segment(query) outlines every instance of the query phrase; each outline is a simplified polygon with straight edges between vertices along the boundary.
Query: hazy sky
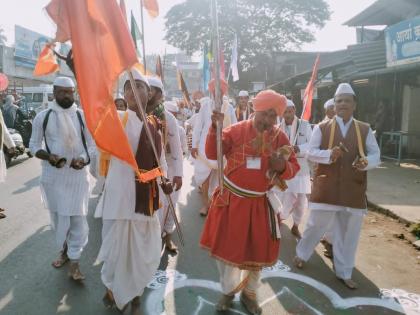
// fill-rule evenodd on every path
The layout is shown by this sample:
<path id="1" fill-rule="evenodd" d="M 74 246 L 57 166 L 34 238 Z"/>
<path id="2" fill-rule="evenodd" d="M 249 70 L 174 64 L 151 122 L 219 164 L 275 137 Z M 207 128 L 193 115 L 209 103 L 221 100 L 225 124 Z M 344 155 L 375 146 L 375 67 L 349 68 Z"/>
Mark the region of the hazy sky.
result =
<path id="1" fill-rule="evenodd" d="M 347 48 L 345 47 L 356 42 L 355 29 L 341 25 L 346 21 L 366 8 L 376 0 L 326 0 L 330 6 L 332 13 L 331 18 L 323 29 L 316 33 L 316 41 L 312 43 L 304 45 L 301 50 L 308 51 L 330 51 Z M 43 9 L 49 0 L 12 0 L 8 1 L 2 1 L 0 13 L 0 26 L 5 30 L 5 34 L 8 39 L 8 44 L 14 43 L 14 25 L 17 24 L 49 36 L 53 37 L 55 30 L 54 24 L 47 16 Z M 160 16 L 152 20 L 146 13 L 145 22 L 145 32 L 147 49 L 146 53 L 163 53 L 166 47 L 170 51 L 174 51 L 163 41 L 164 33 L 164 17 L 169 8 L 175 4 L 183 2 L 183 0 L 159 0 L 161 11 Z M 126 0 L 127 13 L 133 10 L 135 16 L 140 24 L 140 0 Z"/>

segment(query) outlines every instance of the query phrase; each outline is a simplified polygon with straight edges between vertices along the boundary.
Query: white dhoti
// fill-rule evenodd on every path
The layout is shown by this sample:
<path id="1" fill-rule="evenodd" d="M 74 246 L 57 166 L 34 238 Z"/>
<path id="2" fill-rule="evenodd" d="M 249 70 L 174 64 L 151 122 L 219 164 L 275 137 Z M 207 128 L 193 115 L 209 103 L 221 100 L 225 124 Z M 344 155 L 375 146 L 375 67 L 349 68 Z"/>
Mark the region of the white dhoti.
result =
<path id="1" fill-rule="evenodd" d="M 328 229 L 332 226 L 333 236 L 332 242 L 334 253 L 334 263 L 336 275 L 342 279 L 350 279 L 355 263 L 355 256 L 361 229 L 365 212 L 362 210 L 346 209 L 334 211 L 335 210 L 321 210 L 317 209 L 311 211 L 302 238 L 297 245 L 296 250 L 297 256 L 304 261 L 309 260 L 315 248 Z"/>
<path id="2" fill-rule="evenodd" d="M 282 220 L 285 220 L 292 214 L 294 225 L 298 225 L 301 223 L 305 210 L 308 205 L 307 195 L 303 193 L 299 193 L 289 192 L 285 192 L 281 193 L 281 201 L 283 206 L 281 210 L 281 214 L 280 215 Z"/>
<path id="3" fill-rule="evenodd" d="M 256 294 L 257 290 L 260 285 L 260 271 L 256 271 L 242 270 L 236 267 L 226 264 L 220 260 L 216 260 L 216 262 L 220 277 L 220 282 L 222 289 L 223 294 L 228 295 L 233 295 L 241 291 L 245 291 L 248 297 L 256 298 Z"/>
<path id="4" fill-rule="evenodd" d="M 117 307 L 121 309 L 134 298 L 143 294 L 144 289 L 152 279 L 159 266 L 160 260 L 161 241 L 159 220 L 157 216 L 149 217 L 139 214 L 135 214 L 136 219 L 130 220 L 103 220 L 102 241 L 102 245 L 97 260 L 104 263 L 101 272 L 101 278 L 105 286 L 112 291 Z"/>
<path id="5" fill-rule="evenodd" d="M 81 256 L 82 252 L 88 241 L 89 228 L 87 222 L 86 216 L 81 215 L 79 216 L 67 216 L 61 215 L 55 212 L 50 212 L 51 220 L 51 224 L 54 231 L 55 231 L 57 244 L 61 250 L 62 248 L 63 250 L 64 244 L 67 244 L 67 256 L 72 260 L 79 260 Z"/>

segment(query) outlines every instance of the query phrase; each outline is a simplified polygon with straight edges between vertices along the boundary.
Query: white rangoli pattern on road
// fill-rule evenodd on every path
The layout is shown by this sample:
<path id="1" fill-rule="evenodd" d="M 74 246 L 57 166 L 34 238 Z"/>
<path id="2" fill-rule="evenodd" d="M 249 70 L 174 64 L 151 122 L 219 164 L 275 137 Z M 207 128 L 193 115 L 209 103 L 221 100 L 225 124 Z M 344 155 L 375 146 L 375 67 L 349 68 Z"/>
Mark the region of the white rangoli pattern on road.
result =
<path id="1" fill-rule="evenodd" d="M 381 289 L 381 297 L 384 299 L 393 299 L 397 300 L 404 310 L 407 315 L 420 315 L 420 295 L 412 293 L 407 292 L 401 289 Z"/>
<path id="2" fill-rule="evenodd" d="M 384 308 L 409 315 L 420 315 L 420 296 L 400 289 L 394 289 L 390 290 L 386 289 L 381 290 L 381 298 L 356 297 L 348 298 L 343 298 L 328 286 L 314 279 L 304 275 L 291 272 L 291 268 L 280 261 L 273 266 L 268 268 L 264 268 L 261 274 L 261 279 L 278 278 L 290 279 L 299 282 L 304 283 L 320 292 L 329 299 L 332 305 L 336 309 L 348 309 L 360 306 L 372 306 Z M 159 270 L 147 287 L 153 290 L 147 298 L 145 306 L 146 314 L 154 314 L 169 315 L 162 308 L 164 304 L 163 301 L 176 290 L 188 287 L 195 287 L 207 289 L 217 292 L 221 292 L 220 284 L 214 281 L 199 279 L 188 279 L 187 275 L 180 273 L 177 270 L 169 269 L 165 271 Z M 272 296 L 261 302 L 262 307 L 275 299 L 286 298 L 302 305 L 308 312 L 317 315 L 324 315 L 296 295 L 287 287 L 283 286 L 281 290 Z M 200 313 L 207 307 L 214 307 L 215 303 L 208 300 L 201 296 L 197 296 L 197 305 L 193 315 L 203 315 Z M 247 314 L 233 308 L 229 310 L 238 315 Z M 239 305 L 239 299 L 236 295 L 234 303 Z"/>

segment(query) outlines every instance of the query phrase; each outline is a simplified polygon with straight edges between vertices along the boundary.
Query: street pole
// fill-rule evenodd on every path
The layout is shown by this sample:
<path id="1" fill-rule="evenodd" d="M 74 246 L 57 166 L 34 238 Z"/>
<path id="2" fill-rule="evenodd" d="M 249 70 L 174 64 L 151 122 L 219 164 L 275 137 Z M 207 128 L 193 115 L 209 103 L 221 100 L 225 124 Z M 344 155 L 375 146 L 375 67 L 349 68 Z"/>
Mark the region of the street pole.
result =
<path id="1" fill-rule="evenodd" d="M 216 111 L 221 112 L 222 103 L 221 98 L 220 66 L 219 51 L 220 53 L 219 30 L 218 18 L 217 9 L 217 0 L 212 0 L 211 3 L 212 25 L 213 45 L 213 51 L 215 70 L 215 95 L 214 99 Z M 223 157 L 222 138 L 222 134 L 223 122 L 217 121 L 217 155 L 218 173 L 219 187 L 222 193 L 223 191 L 224 182 L 223 179 L 223 172 L 224 168 Z"/>
<path id="2" fill-rule="evenodd" d="M 143 57 L 144 71 L 145 76 L 147 72 L 146 59 L 146 53 L 145 42 L 144 19 L 144 12 L 143 0 L 140 1 L 141 5 L 141 18 L 142 36 L 142 43 Z"/>

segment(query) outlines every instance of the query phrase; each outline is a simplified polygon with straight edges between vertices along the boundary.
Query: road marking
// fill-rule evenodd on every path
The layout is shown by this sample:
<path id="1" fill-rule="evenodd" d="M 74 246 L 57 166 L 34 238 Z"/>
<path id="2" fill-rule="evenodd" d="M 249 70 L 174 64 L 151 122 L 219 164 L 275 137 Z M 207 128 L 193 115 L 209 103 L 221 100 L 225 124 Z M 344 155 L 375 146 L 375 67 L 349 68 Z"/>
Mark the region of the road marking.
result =
<path id="1" fill-rule="evenodd" d="M 304 275 L 295 273 L 290 271 L 290 267 L 279 261 L 272 267 L 268 268 L 264 268 L 261 274 L 261 280 L 267 280 L 271 278 L 280 278 L 293 280 L 308 285 L 321 293 L 328 298 L 335 309 L 347 309 L 359 306 L 374 306 L 383 308 L 406 314 L 420 315 L 419 309 L 420 299 L 418 295 L 408 293 L 402 290 L 381 290 L 382 298 L 355 297 L 349 298 L 343 298 L 336 292 L 324 284 L 314 279 Z M 154 314 L 169 315 L 163 309 L 165 299 L 176 290 L 189 287 L 194 287 L 206 289 L 221 293 L 221 289 L 220 284 L 214 281 L 202 279 L 188 279 L 187 275 L 181 273 L 176 270 L 169 269 L 165 271 L 159 270 L 148 287 L 152 290 L 146 299 L 145 304 L 145 308 L 146 314 Z M 287 287 L 283 287 L 280 291 L 266 299 L 261 304 L 262 306 L 283 295 L 288 295 L 293 298 L 306 308 L 315 314 L 319 315 L 323 314 L 294 294 L 294 292 Z M 193 314 L 198 315 L 206 304 L 214 306 L 215 304 L 198 295 L 197 302 L 197 306 Z M 244 314 L 239 311 L 232 309 L 231 311 L 238 314 Z M 238 303 L 239 299 L 237 295 L 234 300 Z"/>

